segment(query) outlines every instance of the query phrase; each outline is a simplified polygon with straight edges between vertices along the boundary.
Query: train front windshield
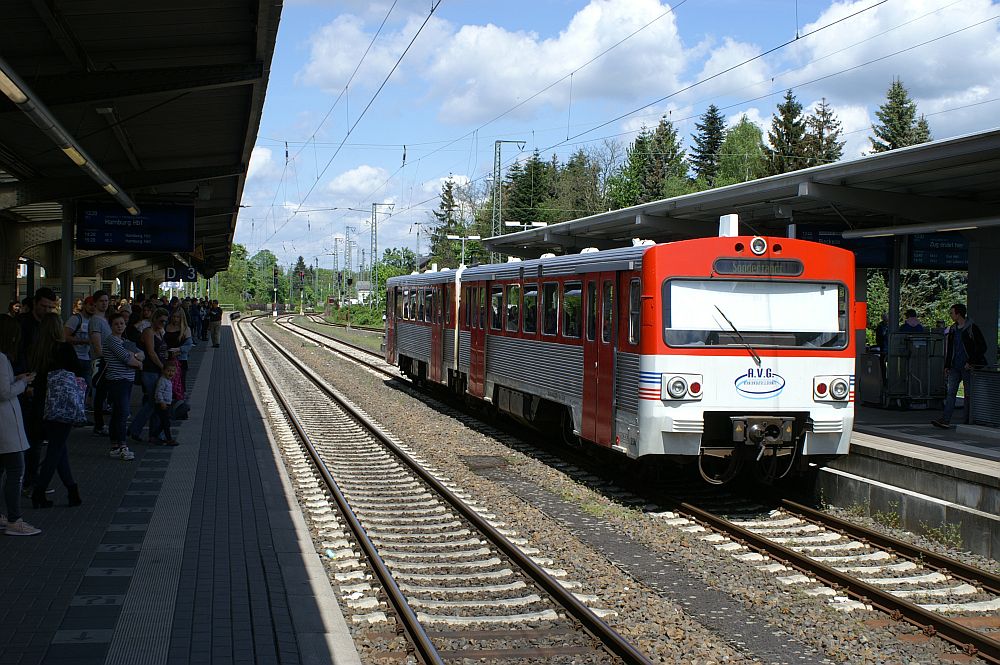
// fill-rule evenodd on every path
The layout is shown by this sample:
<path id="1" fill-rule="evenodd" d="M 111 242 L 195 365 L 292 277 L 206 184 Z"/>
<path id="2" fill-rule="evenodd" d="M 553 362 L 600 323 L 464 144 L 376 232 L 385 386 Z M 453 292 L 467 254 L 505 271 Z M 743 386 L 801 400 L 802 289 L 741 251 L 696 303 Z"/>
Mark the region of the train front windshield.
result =
<path id="1" fill-rule="evenodd" d="M 843 284 L 781 280 L 683 279 L 667 279 L 663 286 L 664 341 L 672 347 L 723 346 L 741 347 L 747 344 L 755 347 L 778 348 L 812 348 L 843 349 L 848 345 L 847 290 Z"/>

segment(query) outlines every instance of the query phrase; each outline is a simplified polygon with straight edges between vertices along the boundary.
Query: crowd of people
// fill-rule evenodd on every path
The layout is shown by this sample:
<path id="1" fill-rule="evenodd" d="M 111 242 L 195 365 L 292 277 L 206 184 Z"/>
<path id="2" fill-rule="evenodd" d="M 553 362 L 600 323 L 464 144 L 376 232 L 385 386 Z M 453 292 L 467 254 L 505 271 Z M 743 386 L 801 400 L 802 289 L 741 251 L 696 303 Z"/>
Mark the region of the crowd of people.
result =
<path id="1" fill-rule="evenodd" d="M 171 420 L 187 418 L 188 360 L 191 349 L 201 341 L 219 347 L 223 313 L 217 301 L 193 298 L 113 297 L 103 290 L 75 302 L 72 315 L 64 321 L 58 313 L 59 303 L 53 291 L 45 286 L 19 303 L 12 303 L 6 316 L 0 316 L 0 486 L 4 498 L 0 514 L 0 530 L 9 535 L 37 535 L 41 530 L 23 521 L 21 497 L 29 497 L 34 508 L 52 508 L 50 483 L 56 474 L 67 492 L 67 506 L 82 504 L 80 489 L 73 476 L 66 442 L 74 426 L 91 425 L 95 436 L 108 437 L 110 458 L 128 462 L 135 458 L 127 442 L 166 446 L 179 445 L 171 430 Z M 132 393 L 141 385 L 142 405 L 131 414 Z"/>

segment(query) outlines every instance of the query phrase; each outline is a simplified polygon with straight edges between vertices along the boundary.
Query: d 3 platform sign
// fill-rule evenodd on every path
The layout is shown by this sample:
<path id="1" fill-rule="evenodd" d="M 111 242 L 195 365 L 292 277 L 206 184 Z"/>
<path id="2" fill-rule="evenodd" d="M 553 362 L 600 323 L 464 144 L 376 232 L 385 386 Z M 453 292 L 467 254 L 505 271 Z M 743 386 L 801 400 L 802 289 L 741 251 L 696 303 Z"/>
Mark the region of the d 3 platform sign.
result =
<path id="1" fill-rule="evenodd" d="M 141 203 L 141 212 L 134 216 L 115 203 L 95 201 L 80 201 L 76 210 L 76 247 L 80 249 L 123 251 L 190 252 L 194 251 L 194 207 L 189 205 Z"/>
<path id="2" fill-rule="evenodd" d="M 166 267 L 164 281 L 169 282 L 197 282 L 198 278 L 197 270 L 193 267 L 181 266 L 175 267 Z"/>

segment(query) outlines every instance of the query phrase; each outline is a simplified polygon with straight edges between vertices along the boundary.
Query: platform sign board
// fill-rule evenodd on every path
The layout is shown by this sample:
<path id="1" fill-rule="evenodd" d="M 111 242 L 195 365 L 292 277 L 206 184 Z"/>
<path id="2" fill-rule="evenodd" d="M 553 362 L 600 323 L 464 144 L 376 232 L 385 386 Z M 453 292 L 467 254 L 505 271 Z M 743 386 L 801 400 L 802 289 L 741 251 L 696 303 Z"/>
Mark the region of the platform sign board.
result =
<path id="1" fill-rule="evenodd" d="M 856 268 L 891 268 L 893 264 L 893 237 L 859 238 L 846 239 L 842 237 L 843 228 L 828 228 L 817 226 L 798 225 L 796 235 L 798 239 L 806 240 L 840 247 L 851 251 L 855 254 Z"/>
<path id="2" fill-rule="evenodd" d="M 146 203 L 140 205 L 141 211 L 138 215 L 133 216 L 116 203 L 106 202 L 83 201 L 78 203 L 76 211 L 76 248 L 83 249 L 121 251 L 192 252 L 194 248 L 194 207 L 189 205 L 159 204 Z"/>
<path id="3" fill-rule="evenodd" d="M 193 267 L 183 266 L 177 266 L 173 267 L 166 267 L 163 281 L 168 282 L 197 282 L 198 278 L 197 270 Z"/>
<path id="4" fill-rule="evenodd" d="M 909 237 L 908 256 L 907 268 L 915 269 L 952 270 L 968 270 L 968 243 L 960 232 L 937 232 L 939 233 L 916 234 Z"/>

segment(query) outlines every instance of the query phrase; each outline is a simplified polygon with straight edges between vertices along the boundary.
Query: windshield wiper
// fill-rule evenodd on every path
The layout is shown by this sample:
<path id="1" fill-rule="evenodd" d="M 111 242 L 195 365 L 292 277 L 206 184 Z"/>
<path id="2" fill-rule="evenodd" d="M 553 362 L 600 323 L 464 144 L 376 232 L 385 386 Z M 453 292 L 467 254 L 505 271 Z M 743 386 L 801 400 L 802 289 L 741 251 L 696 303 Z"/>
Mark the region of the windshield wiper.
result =
<path id="1" fill-rule="evenodd" d="M 740 341 L 745 347 L 752 357 L 758 367 L 761 367 L 761 358 L 751 345 L 747 342 L 741 333 L 719 307 L 715 305 L 716 309 L 729 325 L 738 337 Z"/>

